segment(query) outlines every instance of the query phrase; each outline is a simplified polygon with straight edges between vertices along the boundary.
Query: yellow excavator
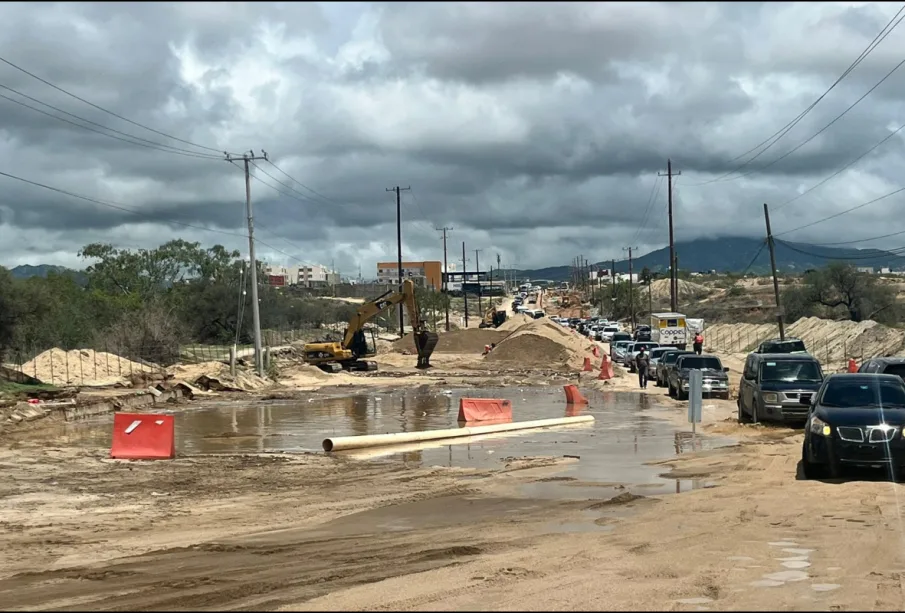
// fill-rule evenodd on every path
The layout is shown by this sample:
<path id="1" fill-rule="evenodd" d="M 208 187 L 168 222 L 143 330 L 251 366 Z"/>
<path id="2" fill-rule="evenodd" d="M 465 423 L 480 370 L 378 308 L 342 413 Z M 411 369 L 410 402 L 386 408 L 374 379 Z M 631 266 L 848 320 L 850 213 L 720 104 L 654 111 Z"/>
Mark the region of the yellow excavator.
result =
<path id="1" fill-rule="evenodd" d="M 479 325 L 479 328 L 496 328 L 503 324 L 506 321 L 507 315 L 504 310 L 499 310 L 492 304 L 491 307 L 486 310 L 483 318 Z"/>
<path id="2" fill-rule="evenodd" d="M 304 345 L 304 357 L 306 362 L 318 367 L 326 372 L 335 373 L 344 370 L 377 371 L 377 363 L 362 359 L 375 355 L 376 349 L 372 332 L 372 341 L 369 347 L 364 328 L 366 323 L 390 307 L 403 303 L 409 315 L 410 323 L 414 331 L 415 346 L 418 353 L 417 368 L 424 369 L 431 367 L 429 360 L 439 339 L 438 334 L 426 330 L 416 302 L 413 281 L 404 280 L 401 292 L 389 291 L 375 299 L 360 306 L 349 322 L 341 342 L 331 341 L 308 343 Z"/>

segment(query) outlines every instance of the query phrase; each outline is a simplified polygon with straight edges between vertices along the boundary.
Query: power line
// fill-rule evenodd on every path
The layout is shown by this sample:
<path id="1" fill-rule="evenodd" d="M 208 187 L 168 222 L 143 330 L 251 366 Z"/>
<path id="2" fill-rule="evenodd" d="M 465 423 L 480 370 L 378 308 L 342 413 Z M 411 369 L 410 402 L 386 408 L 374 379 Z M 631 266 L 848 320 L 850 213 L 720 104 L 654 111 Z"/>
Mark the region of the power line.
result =
<path id="1" fill-rule="evenodd" d="M 837 176 L 858 162 L 880 146 L 889 140 L 905 128 L 905 124 L 901 124 L 897 129 L 875 144 L 859 156 L 847 164 L 819 182 L 806 190 L 775 208 L 774 211 L 779 210 L 814 190 Z"/>
<path id="2" fill-rule="evenodd" d="M 870 237 L 861 239 L 837 242 L 825 243 L 811 243 L 815 246 L 832 246 L 847 245 L 877 240 L 905 234 L 905 230 L 888 234 Z"/>
<path id="3" fill-rule="evenodd" d="M 659 193 L 659 189 L 662 184 L 662 178 L 659 174 L 654 181 L 642 219 L 638 229 L 630 242 L 635 243 L 646 226 L 652 207 L 654 201 Z"/>
<path id="4" fill-rule="evenodd" d="M 219 149 L 198 144 L 166 133 L 155 129 L 134 121 L 116 113 L 91 102 L 56 85 L 0 56 L 0 61 L 53 88 L 96 109 L 109 114 L 117 118 L 133 125 L 179 142 L 220 154 L 224 152 Z"/>
<path id="5" fill-rule="evenodd" d="M 887 250 L 874 250 L 875 252 L 871 254 L 863 254 L 848 256 L 819 254 L 800 249 L 787 242 L 779 240 L 778 242 L 787 248 L 801 254 L 831 260 L 849 260 L 853 261 L 860 260 L 881 259 L 889 255 L 898 256 L 905 253 L 905 246 Z"/>
<path id="6" fill-rule="evenodd" d="M 69 124 L 110 138 L 151 149 L 157 150 L 184 156 L 205 159 L 222 159 L 222 157 L 209 154 L 202 154 L 194 152 L 182 153 L 189 150 L 178 150 L 164 149 L 167 145 L 156 146 L 142 143 L 102 132 L 101 131 L 69 120 L 52 114 L 27 104 L 4 95 L 0 93 L 0 98 L 7 100 L 47 116 Z M 104 128 L 112 131 L 116 131 L 109 128 Z"/>
<path id="7" fill-rule="evenodd" d="M 172 152 L 183 152 L 194 157 L 206 157 L 212 159 L 222 159 L 222 155 L 204 154 L 182 148 L 172 146 L 143 138 L 108 127 L 69 112 L 30 96 L 6 85 L 0 84 L 1 88 L 58 112 L 103 129 L 148 144 L 143 146 L 154 146 L 151 148 L 164 148 L 173 150 Z M 0 94 L 0 97 L 35 111 L 82 128 L 87 129 L 115 139 L 112 135 L 106 134 L 56 116 L 19 101 Z"/>
<path id="8" fill-rule="evenodd" d="M 773 235 L 775 236 L 779 236 L 791 233 L 796 231 L 814 226 L 829 220 L 833 219 L 875 203 L 901 192 L 905 191 L 905 187 L 902 187 L 869 201 L 810 223 L 788 230 Z"/>
<path id="9" fill-rule="evenodd" d="M 256 164 L 252 162 L 252 164 L 255 168 L 274 181 L 299 195 L 296 199 L 315 204 L 324 204 L 314 200 L 309 196 L 306 195 L 276 178 Z"/>
<path id="10" fill-rule="evenodd" d="M 101 200 L 73 193 L 62 189 L 47 185 L 0 171 L 0 175 L 5 177 L 72 197 L 104 206 L 110 208 L 141 216 L 143 212 L 119 203 Z M 247 238 L 246 235 L 199 226 L 175 220 L 166 218 L 158 220 L 164 222 L 200 230 L 231 236 L 242 238 Z"/>
<path id="11" fill-rule="evenodd" d="M 267 162 L 286 177 L 300 186 L 305 189 L 326 201 L 331 202 L 338 204 L 344 204 L 339 201 L 321 194 L 315 190 L 307 186 L 296 179 L 275 165 L 272 161 L 268 159 Z"/>
<path id="12" fill-rule="evenodd" d="M 768 145 L 755 155 L 734 169 L 720 176 L 710 180 L 690 185 L 691 186 L 700 186 L 718 182 L 742 169 L 768 150 L 780 140 L 793 128 L 825 97 L 865 59 L 901 22 L 905 16 L 899 17 L 905 9 L 904 4 L 878 34 L 844 72 L 832 83 L 830 87 L 794 119 L 772 135 L 754 147 L 729 161 L 733 162 L 755 151 L 764 145 Z M 748 175 L 746 174 L 728 180 L 733 180 Z M 781 157 L 770 164 L 777 162 Z"/>

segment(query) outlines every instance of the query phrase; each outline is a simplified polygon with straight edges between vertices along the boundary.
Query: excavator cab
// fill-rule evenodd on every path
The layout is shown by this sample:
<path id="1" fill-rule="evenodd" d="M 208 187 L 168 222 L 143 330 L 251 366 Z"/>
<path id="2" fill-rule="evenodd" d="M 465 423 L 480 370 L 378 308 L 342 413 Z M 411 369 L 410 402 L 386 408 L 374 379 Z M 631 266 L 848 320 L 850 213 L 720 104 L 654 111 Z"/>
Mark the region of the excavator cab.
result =
<path id="1" fill-rule="evenodd" d="M 354 332 L 348 348 L 356 359 L 359 359 L 376 355 L 376 340 L 373 328 L 366 329 L 362 328 Z"/>

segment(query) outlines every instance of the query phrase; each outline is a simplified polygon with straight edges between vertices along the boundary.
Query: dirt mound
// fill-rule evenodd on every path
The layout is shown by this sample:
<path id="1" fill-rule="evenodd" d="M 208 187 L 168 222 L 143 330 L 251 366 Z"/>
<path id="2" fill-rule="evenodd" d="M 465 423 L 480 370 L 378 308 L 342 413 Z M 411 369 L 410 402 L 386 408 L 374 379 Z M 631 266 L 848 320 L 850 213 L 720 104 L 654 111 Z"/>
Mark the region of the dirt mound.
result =
<path id="1" fill-rule="evenodd" d="M 522 326 L 535 321 L 533 318 L 521 313 L 517 313 L 507 318 L 507 320 L 495 330 L 503 332 L 511 332 L 516 330 Z"/>
<path id="2" fill-rule="evenodd" d="M 834 369 L 845 363 L 849 357 L 853 357 L 859 362 L 876 356 L 901 355 L 905 349 L 905 331 L 884 326 L 870 320 L 861 322 L 828 320 L 815 317 L 805 317 L 786 327 L 786 336 L 802 339 L 810 352 L 827 367 Z M 718 324 L 705 329 L 705 346 L 708 350 L 741 356 L 755 349 L 764 340 L 779 337 L 777 324 Z"/>
<path id="3" fill-rule="evenodd" d="M 592 357 L 590 343 L 573 331 L 553 322 L 546 318 L 542 318 L 524 325 L 501 342 L 497 346 L 485 359 L 491 362 L 511 362 L 530 367 L 566 367 L 572 369 L 581 368 L 585 357 Z"/>
<path id="4" fill-rule="evenodd" d="M 680 301 L 696 300 L 704 297 L 710 294 L 711 290 L 705 286 L 686 281 L 680 279 L 677 281 L 678 289 L 678 297 Z M 652 282 L 650 290 L 652 299 L 656 301 L 669 301 L 670 296 L 669 279 L 659 279 Z M 641 289 L 646 293 L 646 288 Z"/>
<path id="5" fill-rule="evenodd" d="M 502 332 L 496 329 L 461 329 L 448 332 L 441 332 L 434 352 L 449 353 L 482 353 L 485 345 L 497 343 L 507 336 L 508 332 Z M 403 338 L 393 342 L 393 350 L 400 353 L 407 351 L 413 354 L 416 353 L 413 334 L 409 333 Z"/>
<path id="6" fill-rule="evenodd" d="M 235 376 L 231 375 L 229 371 L 229 366 L 221 362 L 212 361 L 195 364 L 177 365 L 169 369 L 175 378 L 181 379 L 206 391 L 251 391 L 261 389 L 271 384 L 268 380 L 259 376 L 253 371 L 238 370 Z"/>
<path id="7" fill-rule="evenodd" d="M 24 374 L 34 377 L 43 383 L 61 386 L 69 385 L 88 386 L 108 386 L 127 383 L 130 375 L 163 370 L 157 366 L 133 361 L 115 354 L 87 349 L 65 351 L 58 348 L 54 348 L 40 354 L 30 361 L 22 365 L 21 369 Z"/>

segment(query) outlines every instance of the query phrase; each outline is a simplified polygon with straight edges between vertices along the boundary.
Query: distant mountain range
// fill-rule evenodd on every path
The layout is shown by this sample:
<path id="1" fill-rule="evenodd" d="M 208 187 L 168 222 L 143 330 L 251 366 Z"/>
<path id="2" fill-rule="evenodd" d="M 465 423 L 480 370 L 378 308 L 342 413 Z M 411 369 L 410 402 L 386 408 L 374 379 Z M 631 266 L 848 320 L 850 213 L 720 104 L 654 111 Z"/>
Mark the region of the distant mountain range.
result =
<path id="1" fill-rule="evenodd" d="M 765 240 L 746 237 L 725 237 L 710 239 L 705 238 L 676 243 L 676 253 L 678 260 L 678 269 L 699 272 L 709 271 L 764 274 L 770 271 L 769 252 L 765 245 Z M 784 272 L 803 272 L 809 269 L 822 267 L 833 261 L 844 261 L 860 267 L 871 267 L 875 269 L 886 267 L 896 270 L 905 270 L 905 257 L 884 250 L 826 247 L 800 243 L 790 243 L 776 240 L 775 247 L 777 269 Z M 638 272 L 647 267 L 653 272 L 664 272 L 668 269 L 669 249 L 665 247 L 633 259 L 633 271 Z M 539 269 L 518 271 L 519 276 L 531 279 L 560 281 L 571 279 L 571 266 L 557 266 Z M 616 271 L 620 273 L 628 272 L 629 264 L 625 259 L 615 263 Z M 610 268 L 612 261 L 596 262 L 596 266 Z"/>
<path id="2" fill-rule="evenodd" d="M 86 280 L 85 274 L 80 271 L 70 269 L 65 267 L 52 265 L 39 265 L 35 266 L 29 265 L 20 265 L 9 270 L 14 278 L 25 279 L 33 277 L 40 277 L 45 278 L 51 273 L 63 275 L 72 275 L 78 283 L 83 284 Z"/>
<path id="3" fill-rule="evenodd" d="M 770 269 L 769 255 L 764 239 L 745 237 L 725 237 L 710 239 L 705 238 L 676 243 L 679 270 L 706 272 L 712 270 L 737 273 L 745 271 L 758 274 L 768 273 Z M 783 272 L 802 272 L 809 269 L 822 267 L 835 260 L 842 260 L 857 266 L 877 268 L 887 267 L 896 270 L 905 270 L 905 257 L 884 250 L 825 247 L 808 244 L 776 241 L 776 267 Z M 49 265 L 22 265 L 11 269 L 13 276 L 18 278 L 45 277 L 51 272 L 59 274 L 74 274 L 80 282 L 84 280 L 84 274 L 64 267 Z M 664 272 L 668 269 L 669 249 L 665 247 L 633 259 L 633 271 L 640 272 L 645 266 L 653 272 Z M 516 271 L 519 276 L 539 280 L 543 279 L 557 281 L 570 280 L 571 268 L 566 265 L 546 268 Z M 628 261 L 622 260 L 615 263 L 617 272 L 628 272 Z M 609 261 L 595 262 L 596 266 L 609 268 L 613 264 Z"/>

